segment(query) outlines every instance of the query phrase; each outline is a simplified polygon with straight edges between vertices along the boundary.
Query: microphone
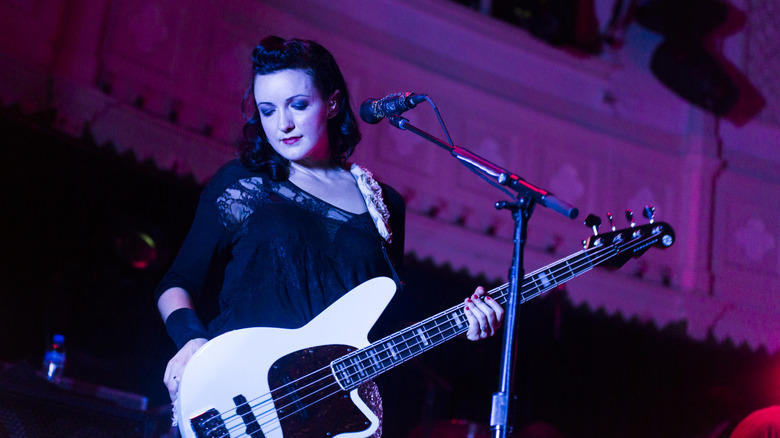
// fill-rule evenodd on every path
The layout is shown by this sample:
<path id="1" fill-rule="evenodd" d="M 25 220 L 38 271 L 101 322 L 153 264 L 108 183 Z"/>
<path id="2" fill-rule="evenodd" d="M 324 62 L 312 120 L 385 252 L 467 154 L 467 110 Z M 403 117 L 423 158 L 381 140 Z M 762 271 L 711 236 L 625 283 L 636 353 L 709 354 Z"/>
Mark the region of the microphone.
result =
<path id="1" fill-rule="evenodd" d="M 376 99 L 370 98 L 364 101 L 360 106 L 359 113 L 362 120 L 367 123 L 374 124 L 391 115 L 398 115 L 413 108 L 426 99 L 426 95 L 419 95 L 408 92 L 403 93 L 397 93 L 389 95 L 381 99 Z"/>

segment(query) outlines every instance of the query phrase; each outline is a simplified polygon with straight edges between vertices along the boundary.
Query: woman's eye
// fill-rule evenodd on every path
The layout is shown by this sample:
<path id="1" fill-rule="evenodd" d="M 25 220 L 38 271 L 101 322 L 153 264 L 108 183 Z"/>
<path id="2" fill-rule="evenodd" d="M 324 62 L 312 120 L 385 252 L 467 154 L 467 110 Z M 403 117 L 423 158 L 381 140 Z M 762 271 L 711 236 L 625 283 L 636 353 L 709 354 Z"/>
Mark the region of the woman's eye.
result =
<path id="1" fill-rule="evenodd" d="M 273 114 L 274 110 L 272 109 L 261 109 L 260 112 L 263 116 L 267 117 Z"/>
<path id="2" fill-rule="evenodd" d="M 308 107 L 308 103 L 306 102 L 295 102 L 292 104 L 292 108 L 298 110 L 303 110 L 307 108 Z"/>

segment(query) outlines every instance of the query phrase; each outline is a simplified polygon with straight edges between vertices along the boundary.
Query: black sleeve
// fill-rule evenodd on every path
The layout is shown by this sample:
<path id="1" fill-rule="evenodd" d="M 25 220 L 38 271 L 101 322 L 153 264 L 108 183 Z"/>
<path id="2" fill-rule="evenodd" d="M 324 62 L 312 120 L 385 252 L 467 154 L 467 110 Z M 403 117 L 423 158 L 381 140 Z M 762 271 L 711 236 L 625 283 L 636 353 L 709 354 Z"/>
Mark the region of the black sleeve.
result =
<path id="1" fill-rule="evenodd" d="M 199 296 L 211 272 L 212 276 L 215 269 L 214 264 L 221 247 L 225 247 L 226 235 L 226 228 L 220 223 L 216 201 L 226 188 L 234 179 L 237 168 L 232 163 L 221 168 L 204 188 L 200 198 L 193 222 L 181 248 L 172 265 L 156 288 L 154 294 L 156 302 L 165 291 L 173 287 L 181 287 L 193 296 Z"/>
<path id="2" fill-rule="evenodd" d="M 163 277 L 155 290 L 155 302 L 159 299 L 163 292 L 173 287 L 181 287 L 193 296 L 199 294 L 203 285 L 211 263 L 212 256 L 215 254 L 219 238 L 218 225 L 215 208 L 212 201 L 202 194 L 192 225 L 179 252 L 170 268 Z"/>

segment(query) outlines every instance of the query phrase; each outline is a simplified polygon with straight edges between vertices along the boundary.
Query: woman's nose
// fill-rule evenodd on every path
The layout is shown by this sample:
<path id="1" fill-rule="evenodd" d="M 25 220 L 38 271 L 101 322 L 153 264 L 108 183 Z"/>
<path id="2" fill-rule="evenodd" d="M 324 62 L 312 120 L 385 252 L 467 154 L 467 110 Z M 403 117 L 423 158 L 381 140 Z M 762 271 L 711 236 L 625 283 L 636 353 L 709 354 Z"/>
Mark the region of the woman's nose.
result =
<path id="1" fill-rule="evenodd" d="M 292 118 L 288 111 L 280 111 L 279 123 L 279 127 L 280 131 L 285 132 L 290 132 L 295 126 Z"/>

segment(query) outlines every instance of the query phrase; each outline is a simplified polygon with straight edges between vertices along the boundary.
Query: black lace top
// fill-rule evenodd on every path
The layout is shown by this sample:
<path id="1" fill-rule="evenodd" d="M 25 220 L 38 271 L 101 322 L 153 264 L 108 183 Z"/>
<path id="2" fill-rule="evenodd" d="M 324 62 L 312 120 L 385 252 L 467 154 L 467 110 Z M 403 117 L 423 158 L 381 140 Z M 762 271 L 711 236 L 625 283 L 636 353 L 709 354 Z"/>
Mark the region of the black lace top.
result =
<path id="1" fill-rule="evenodd" d="M 368 213 L 355 214 L 342 210 L 311 195 L 289 182 L 276 183 L 259 173 L 251 172 L 234 160 L 221 168 L 204 188 L 193 224 L 175 261 L 156 289 L 156 299 L 170 287 L 181 287 L 196 296 L 204 292 L 208 274 L 216 275 L 219 292 L 219 315 L 209 323 L 209 332 L 212 337 L 230 330 L 255 326 L 297 328 L 308 322 L 341 296 L 362 282 L 377 276 L 393 276 L 390 259 L 397 265 L 401 260 L 403 252 L 403 202 L 399 194 L 387 186 L 383 186 L 384 198 L 390 212 L 394 243 L 389 248 L 377 231 Z"/>

